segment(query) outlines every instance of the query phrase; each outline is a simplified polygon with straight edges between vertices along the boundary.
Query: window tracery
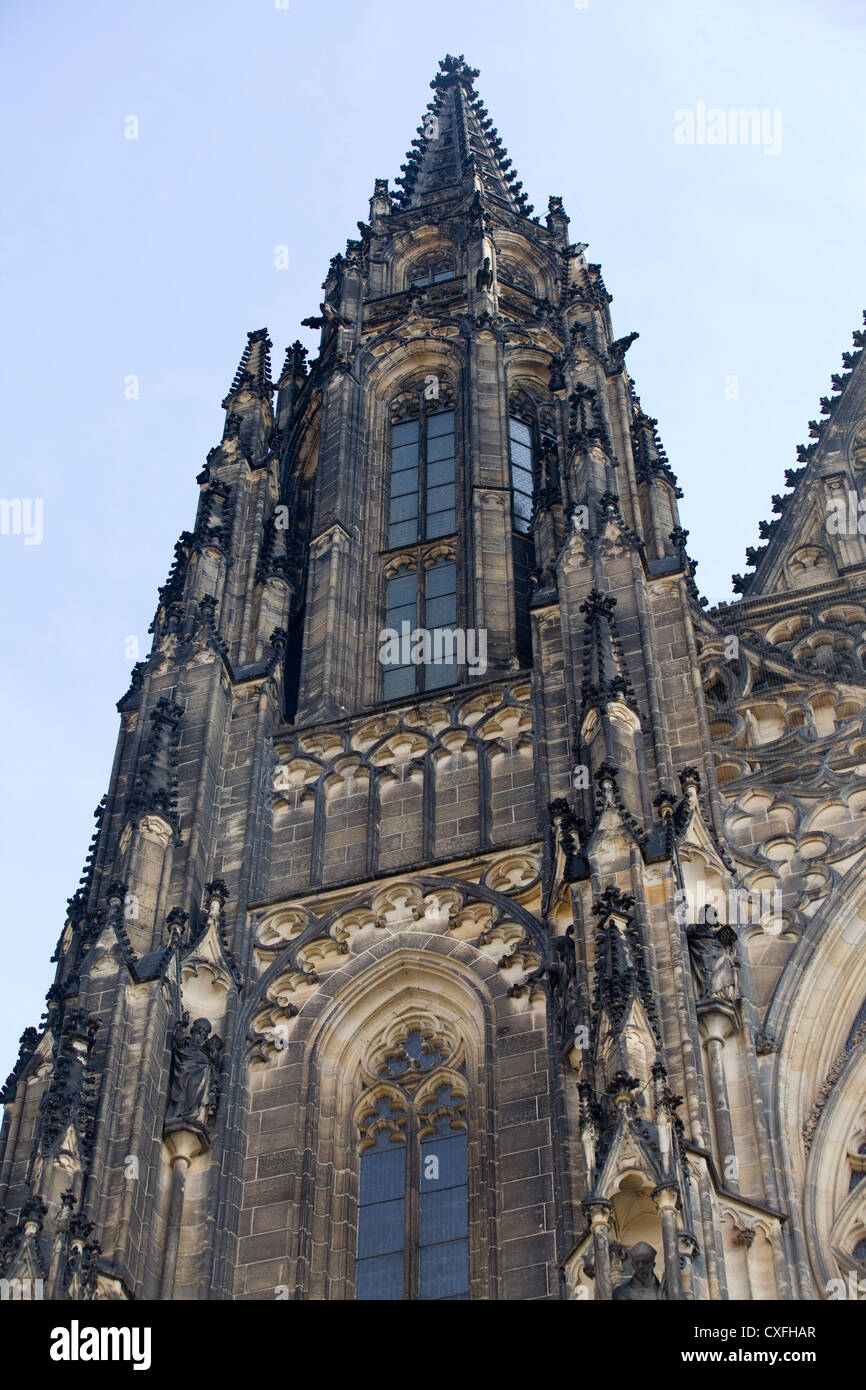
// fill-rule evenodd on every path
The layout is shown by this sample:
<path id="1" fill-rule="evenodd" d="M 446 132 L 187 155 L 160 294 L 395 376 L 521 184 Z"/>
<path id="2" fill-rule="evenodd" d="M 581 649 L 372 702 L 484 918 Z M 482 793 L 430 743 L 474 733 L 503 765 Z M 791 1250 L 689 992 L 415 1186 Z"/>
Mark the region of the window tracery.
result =
<path id="1" fill-rule="evenodd" d="M 504 283 L 520 290 L 530 295 L 536 295 L 536 285 L 533 277 L 523 265 L 509 258 L 499 257 L 497 265 L 498 278 Z"/>
<path id="2" fill-rule="evenodd" d="M 407 289 L 416 288 L 425 288 L 431 285 L 442 283 L 454 279 L 456 274 L 454 259 L 451 253 L 440 252 L 430 254 L 419 262 L 415 262 L 407 272 Z"/>
<path id="3" fill-rule="evenodd" d="M 520 665 L 529 666 L 532 660 L 532 644 L 529 611 L 530 577 L 536 562 L 532 533 L 532 524 L 535 508 L 548 505 L 555 501 L 559 486 L 556 458 L 555 438 L 546 409 L 539 406 L 521 390 L 511 394 L 509 401 L 509 455 L 511 498 L 512 538 L 516 618 L 516 646 Z M 545 462 L 545 482 L 541 484 L 539 463 L 543 455 Z"/>
<path id="4" fill-rule="evenodd" d="M 467 1095 L 464 1046 L 455 1028 L 426 1016 L 390 1026 L 388 1034 L 373 1048 L 361 1072 L 365 1089 L 355 1109 L 360 1171 L 355 1295 L 358 1300 L 467 1300 L 469 1293 L 467 1124 Z"/>

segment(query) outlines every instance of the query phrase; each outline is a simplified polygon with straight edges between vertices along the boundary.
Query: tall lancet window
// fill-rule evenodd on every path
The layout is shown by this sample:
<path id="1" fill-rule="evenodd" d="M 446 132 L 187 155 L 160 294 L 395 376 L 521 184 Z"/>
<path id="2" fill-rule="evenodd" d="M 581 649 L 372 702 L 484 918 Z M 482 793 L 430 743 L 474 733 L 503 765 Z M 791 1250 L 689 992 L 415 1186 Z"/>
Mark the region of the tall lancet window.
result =
<path id="1" fill-rule="evenodd" d="M 366 1089 L 355 1111 L 359 1137 L 359 1200 L 355 1292 L 357 1300 L 467 1300 L 469 1294 L 468 1193 L 465 1068 L 460 1040 L 446 1030 L 435 1036 L 415 1028 L 380 1048 L 365 1079 Z"/>
<path id="2" fill-rule="evenodd" d="M 456 419 L 450 389 L 434 375 L 397 401 L 391 427 L 391 456 L 387 550 L 406 552 L 387 560 L 385 586 L 385 630 L 392 636 L 387 644 L 381 638 L 380 655 L 383 668 L 383 698 L 390 699 L 451 685 L 460 679 L 461 652 L 457 632 L 457 569 L 454 539 L 456 528 Z"/>
<path id="3" fill-rule="evenodd" d="M 531 426 L 525 419 L 512 415 L 509 420 L 509 438 L 512 496 L 512 517 L 513 529 L 520 534 L 528 535 L 531 527 L 534 471 L 533 464 L 533 438 Z"/>
<path id="4" fill-rule="evenodd" d="M 433 409 L 419 409 L 416 418 L 393 424 L 391 434 L 391 476 L 388 545 L 390 549 L 453 534 L 456 525 L 455 486 L 456 479 L 455 416 L 453 408 L 439 407 L 437 402 Z"/>
<path id="5" fill-rule="evenodd" d="M 536 561 L 531 531 L 538 471 L 537 464 L 540 448 L 547 439 L 549 431 L 542 432 L 534 402 L 522 393 L 511 397 L 509 405 L 509 453 L 511 496 L 512 542 L 516 624 L 515 638 L 518 658 L 523 667 L 532 664 L 532 647 L 529 602 L 530 579 Z"/>

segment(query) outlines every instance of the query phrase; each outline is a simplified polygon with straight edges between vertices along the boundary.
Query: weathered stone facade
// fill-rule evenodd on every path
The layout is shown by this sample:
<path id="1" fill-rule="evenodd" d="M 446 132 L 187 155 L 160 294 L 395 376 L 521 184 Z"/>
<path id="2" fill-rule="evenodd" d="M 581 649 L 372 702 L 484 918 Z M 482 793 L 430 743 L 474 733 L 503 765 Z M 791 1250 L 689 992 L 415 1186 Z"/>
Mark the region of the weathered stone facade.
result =
<path id="1" fill-rule="evenodd" d="M 860 332 L 802 458 L 737 603 L 705 611 L 679 522 L 677 483 L 623 363 L 633 336 L 614 340 L 601 270 L 571 241 L 560 198 L 534 219 L 462 59 L 445 59 L 396 195 L 378 179 L 368 217 L 326 277 L 318 359 L 294 343 L 274 386 L 265 331 L 252 333 L 227 398 L 224 439 L 208 456 L 194 530 L 182 533 L 153 624 L 153 648 L 122 700 L 117 756 L 82 883 L 69 905 L 45 1027 L 28 1031 L 6 1092 L 0 1196 L 7 1210 L 0 1275 L 43 1281 L 51 1298 L 351 1299 L 377 1287 L 381 1297 L 506 1299 L 819 1299 L 866 1271 L 866 676 L 866 537 L 828 524 L 834 498 L 857 499 L 866 462 L 866 336 Z M 486 671 L 406 665 L 390 694 L 378 647 L 388 612 L 486 634 Z M 465 1136 L 464 1165 L 435 1210 L 423 1187 L 438 1144 Z M 370 1217 L 361 1165 L 398 1153 L 406 1184 Z"/>

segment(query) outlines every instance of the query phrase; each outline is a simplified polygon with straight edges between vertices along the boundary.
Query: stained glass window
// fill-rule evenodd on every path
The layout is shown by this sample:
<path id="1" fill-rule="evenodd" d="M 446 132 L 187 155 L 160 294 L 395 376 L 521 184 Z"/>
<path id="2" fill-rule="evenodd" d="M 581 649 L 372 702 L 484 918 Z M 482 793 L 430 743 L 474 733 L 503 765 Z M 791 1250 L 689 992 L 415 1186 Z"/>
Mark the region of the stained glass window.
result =
<path id="1" fill-rule="evenodd" d="M 463 1067 L 452 1069 L 441 1047 L 415 1030 L 385 1056 L 379 1071 L 380 1092 L 368 1109 L 362 1103 L 359 1110 L 361 1140 L 356 1279 L 357 1300 L 466 1300 L 469 1296 L 468 1160 L 462 1079 Z"/>

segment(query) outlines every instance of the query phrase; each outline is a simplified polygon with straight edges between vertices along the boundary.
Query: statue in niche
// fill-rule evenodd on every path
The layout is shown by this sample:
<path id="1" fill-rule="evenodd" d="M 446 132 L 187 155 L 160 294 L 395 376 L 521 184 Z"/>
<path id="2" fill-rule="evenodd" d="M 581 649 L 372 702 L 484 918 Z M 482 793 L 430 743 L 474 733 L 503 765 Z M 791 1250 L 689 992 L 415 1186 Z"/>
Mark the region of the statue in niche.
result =
<path id="1" fill-rule="evenodd" d="M 736 956 L 736 934 L 730 926 L 724 925 L 717 929 L 705 924 L 689 927 L 687 932 L 692 968 L 698 990 L 698 1002 L 707 1002 L 717 1000 L 733 1003 L 739 998 L 739 963 Z"/>
<path id="2" fill-rule="evenodd" d="M 215 1118 L 219 1097 L 219 1073 L 223 1042 L 217 1035 L 211 1033 L 211 1022 L 205 1018 L 196 1019 L 190 1028 L 188 1013 L 184 1012 L 174 1031 L 169 1097 L 165 1119 L 166 1131 L 192 1128 L 207 1134 Z"/>
<path id="3" fill-rule="evenodd" d="M 754 713 L 751 709 L 746 709 L 744 713 L 744 721 L 747 733 L 747 746 L 756 747 L 760 745 L 762 741 L 759 723 Z"/>
<path id="4" fill-rule="evenodd" d="M 476 289 L 490 291 L 494 283 L 494 277 L 490 257 L 485 255 L 483 265 L 478 270 L 476 276 Z"/>
<path id="5" fill-rule="evenodd" d="M 556 940 L 555 949 L 561 963 L 551 972 L 554 985 L 554 996 L 559 1006 L 559 1020 L 563 1041 L 574 1047 L 582 1045 L 575 1040 L 584 1011 L 581 1006 L 578 990 L 572 926 L 565 936 Z"/>
<path id="6" fill-rule="evenodd" d="M 653 1271 L 657 1251 L 646 1242 L 639 1242 L 629 1251 L 633 1273 L 631 1278 L 618 1286 L 613 1292 L 612 1301 L 660 1301 L 663 1297 L 660 1281 Z"/>

